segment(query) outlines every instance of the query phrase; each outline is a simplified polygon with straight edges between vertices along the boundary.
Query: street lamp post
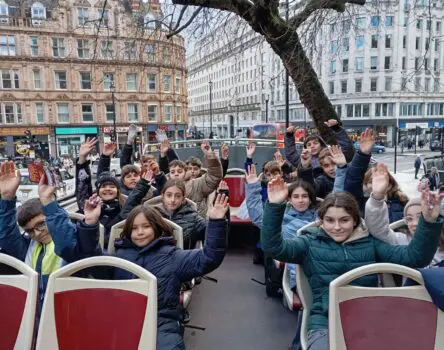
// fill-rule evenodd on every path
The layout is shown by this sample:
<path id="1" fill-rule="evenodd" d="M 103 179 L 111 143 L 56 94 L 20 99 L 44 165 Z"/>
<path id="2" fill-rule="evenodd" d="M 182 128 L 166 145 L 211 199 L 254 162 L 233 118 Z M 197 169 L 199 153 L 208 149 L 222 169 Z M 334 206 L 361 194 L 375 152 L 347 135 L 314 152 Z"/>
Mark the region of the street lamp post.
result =
<path id="1" fill-rule="evenodd" d="M 117 142 L 117 136 L 116 121 L 115 98 L 114 94 L 115 92 L 115 88 L 114 81 L 112 80 L 110 85 L 110 89 L 112 94 L 113 115 L 113 133 L 111 139 L 112 142 Z"/>
<path id="2" fill-rule="evenodd" d="M 209 85 L 210 91 L 210 138 L 214 137 L 213 136 L 212 124 L 213 120 L 212 109 L 212 89 L 213 83 L 210 79 Z"/>
<path id="3" fill-rule="evenodd" d="M 285 85 L 286 83 L 285 92 L 285 111 L 286 115 L 285 116 L 285 120 L 286 128 L 290 127 L 289 126 L 289 79 L 289 75 L 288 70 L 289 69 L 285 68 L 286 75 L 285 76 Z M 286 20 L 288 24 L 289 16 L 289 2 L 290 1 L 286 0 Z"/>
<path id="4" fill-rule="evenodd" d="M 265 116 L 265 122 L 268 123 L 268 103 L 269 101 L 268 96 L 265 101 L 266 105 Z"/>

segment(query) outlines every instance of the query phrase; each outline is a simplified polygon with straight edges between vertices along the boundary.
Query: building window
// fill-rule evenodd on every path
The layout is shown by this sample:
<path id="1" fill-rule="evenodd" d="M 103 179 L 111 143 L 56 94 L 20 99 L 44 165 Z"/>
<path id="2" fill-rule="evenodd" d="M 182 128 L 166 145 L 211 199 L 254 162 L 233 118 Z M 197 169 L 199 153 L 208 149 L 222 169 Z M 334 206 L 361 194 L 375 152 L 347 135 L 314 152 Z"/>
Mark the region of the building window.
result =
<path id="1" fill-rule="evenodd" d="M 114 76 L 113 73 L 105 72 L 104 75 L 104 90 L 110 90 L 114 80 Z"/>
<path id="2" fill-rule="evenodd" d="M 384 63 L 384 69 L 388 70 L 391 69 L 391 57 L 389 56 L 385 56 Z"/>
<path id="3" fill-rule="evenodd" d="M 39 54 L 38 38 L 35 36 L 31 36 L 30 39 L 31 54 L 33 57 L 37 57 Z"/>
<path id="4" fill-rule="evenodd" d="M 349 60 L 347 59 L 343 59 L 342 64 L 342 71 L 343 73 L 347 73 L 348 71 L 349 64 Z"/>
<path id="5" fill-rule="evenodd" d="M 147 44 L 146 48 L 145 49 L 147 57 L 147 62 L 149 63 L 153 63 L 155 62 L 155 58 L 156 46 L 155 44 Z"/>
<path id="6" fill-rule="evenodd" d="M 69 123 L 69 105 L 67 104 L 57 104 L 57 113 L 58 123 Z"/>
<path id="7" fill-rule="evenodd" d="M 406 77 L 402 77 L 401 80 L 401 91 L 406 91 L 407 87 L 407 79 Z"/>
<path id="8" fill-rule="evenodd" d="M 423 114 L 423 109 L 424 103 L 418 103 L 412 102 L 414 103 L 401 103 L 400 106 L 400 115 L 403 116 L 422 116 Z"/>
<path id="9" fill-rule="evenodd" d="M 78 25 L 81 26 L 88 26 L 89 17 L 88 14 L 88 8 L 77 8 L 77 13 Z"/>
<path id="10" fill-rule="evenodd" d="M 80 88 L 83 90 L 90 90 L 91 88 L 91 73 L 89 72 L 80 72 Z"/>
<path id="11" fill-rule="evenodd" d="M 378 57 L 376 56 L 371 56 L 370 59 L 370 69 L 373 70 L 377 70 L 378 68 Z"/>
<path id="12" fill-rule="evenodd" d="M 362 105 L 360 104 L 355 104 L 354 107 L 354 117 L 361 117 L 362 115 Z"/>
<path id="13" fill-rule="evenodd" d="M 427 20 L 426 25 L 426 30 L 430 31 L 431 30 L 432 22 L 431 20 Z"/>
<path id="14" fill-rule="evenodd" d="M 355 92 L 357 93 L 361 93 L 362 91 L 362 79 L 356 79 L 355 82 Z"/>
<path id="15" fill-rule="evenodd" d="M 385 26 L 391 27 L 392 25 L 393 27 L 393 18 L 395 17 L 391 16 L 386 16 Z"/>
<path id="16" fill-rule="evenodd" d="M 363 57 L 356 57 L 355 62 L 355 66 L 356 72 L 363 72 L 364 68 L 364 61 Z"/>
<path id="17" fill-rule="evenodd" d="M 390 92 L 392 89 L 392 78 L 390 77 L 386 77 L 385 80 L 385 90 L 386 92 Z"/>
<path id="18" fill-rule="evenodd" d="M 156 92 L 157 88 L 156 85 L 156 74 L 153 74 L 151 73 L 147 75 L 147 79 L 148 91 L 151 92 Z"/>
<path id="19" fill-rule="evenodd" d="M 46 9 L 41 3 L 37 2 L 35 4 L 34 2 L 31 8 L 31 13 L 32 19 L 46 19 Z"/>
<path id="20" fill-rule="evenodd" d="M 337 42 L 338 41 L 335 40 L 331 41 L 331 53 L 333 53 L 333 54 L 337 52 Z"/>
<path id="21" fill-rule="evenodd" d="M 5 16 L 6 18 L 9 14 L 8 4 L 2 0 L 0 0 L 0 16 Z M 6 23 L 8 23 L 7 18 L 5 22 Z"/>
<path id="22" fill-rule="evenodd" d="M 360 17 L 356 18 L 356 25 L 361 27 L 365 26 L 366 22 L 366 18 L 364 17 Z"/>
<path id="23" fill-rule="evenodd" d="M 441 33 L 441 23 L 442 22 L 438 21 L 436 23 L 436 33 L 439 34 Z"/>
<path id="24" fill-rule="evenodd" d="M 128 104 L 128 121 L 131 122 L 137 122 L 138 120 L 138 105 L 136 104 Z"/>
<path id="25" fill-rule="evenodd" d="M 376 35 L 372 35 L 371 38 L 371 48 L 378 48 L 378 37 L 380 36 Z"/>
<path id="26" fill-rule="evenodd" d="M 1 78 L 1 84 L 0 88 L 5 89 L 18 89 L 20 88 L 19 79 L 19 75 L 18 71 L 2 70 L 0 70 Z"/>
<path id="27" fill-rule="evenodd" d="M 426 38 L 425 41 L 425 50 L 428 51 L 430 46 L 430 38 Z"/>
<path id="28" fill-rule="evenodd" d="M 124 45 L 124 59 L 129 60 L 136 60 L 137 58 L 137 51 L 136 44 L 133 42 L 125 42 Z"/>
<path id="29" fill-rule="evenodd" d="M 440 42 L 439 40 L 435 40 L 434 43 L 435 43 L 434 48 L 435 52 L 439 52 L 440 48 Z"/>
<path id="30" fill-rule="evenodd" d="M 144 23 L 143 24 L 144 28 L 151 29 L 155 29 L 156 27 L 156 20 L 155 16 L 151 13 L 147 13 L 144 17 L 143 19 Z"/>
<path id="31" fill-rule="evenodd" d="M 403 37 L 403 49 L 406 49 L 406 46 L 407 38 L 405 34 Z"/>
<path id="32" fill-rule="evenodd" d="M 420 46 L 420 42 L 421 38 L 420 37 L 416 37 L 415 46 L 416 50 L 420 50 L 421 44 Z"/>
<path id="33" fill-rule="evenodd" d="M 105 59 L 112 59 L 113 57 L 113 46 L 112 41 L 105 40 L 101 42 L 101 50 L 102 58 Z"/>
<path id="34" fill-rule="evenodd" d="M 347 80 L 342 80 L 341 83 L 341 93 L 347 93 Z"/>
<path id="35" fill-rule="evenodd" d="M 342 39 L 342 47 L 344 52 L 348 52 L 349 50 L 349 39 L 350 38 L 346 37 Z"/>
<path id="36" fill-rule="evenodd" d="M 416 77 L 415 80 L 415 92 L 420 92 L 421 90 L 421 79 L 420 77 Z"/>
<path id="37" fill-rule="evenodd" d="M 64 38 L 52 38 L 52 45 L 53 53 L 53 57 L 57 57 L 61 58 L 65 57 L 65 51 Z"/>
<path id="38" fill-rule="evenodd" d="M 377 78 L 371 78 L 370 81 L 370 91 L 372 92 L 376 92 L 377 90 Z"/>
<path id="39" fill-rule="evenodd" d="M 356 48 L 359 49 L 363 49 L 364 47 L 364 36 L 360 35 L 361 36 L 356 36 Z"/>
<path id="40" fill-rule="evenodd" d="M 15 56 L 16 54 L 15 36 L 9 35 L 0 35 L 0 55 L 3 56 Z"/>
<path id="41" fill-rule="evenodd" d="M 109 17 L 108 10 L 104 10 L 100 9 L 98 11 L 98 17 L 100 25 L 100 27 L 108 27 L 109 25 Z"/>
<path id="42" fill-rule="evenodd" d="M 385 48 L 387 48 L 387 49 L 391 48 L 392 36 L 391 34 L 387 34 L 385 37 Z"/>
<path id="43" fill-rule="evenodd" d="M 380 18 L 379 16 L 371 16 L 371 20 L 370 22 L 372 27 L 377 27 L 379 26 Z"/>
<path id="44" fill-rule="evenodd" d="M 89 40 L 79 39 L 77 41 L 78 57 L 86 59 L 89 58 Z"/>
<path id="45" fill-rule="evenodd" d="M 429 78 L 425 78 L 425 83 L 424 88 L 425 92 L 430 92 L 430 85 L 431 79 Z"/>
<path id="46" fill-rule="evenodd" d="M 171 122 L 172 120 L 172 105 L 166 105 L 168 104 L 164 105 L 164 122 Z"/>
<path id="47" fill-rule="evenodd" d="M 0 124 L 23 124 L 23 122 L 21 104 L 0 104 Z M 4 119 L 3 121 L 3 117 L 4 115 Z"/>
<path id="48" fill-rule="evenodd" d="M 126 76 L 127 91 L 136 91 L 137 89 L 137 77 L 136 73 L 127 73 Z"/>
<path id="49" fill-rule="evenodd" d="M 158 106 L 156 105 L 148 105 L 148 121 L 150 122 L 154 122 L 158 121 Z"/>
<path id="50" fill-rule="evenodd" d="M 168 47 L 165 47 L 163 50 L 163 63 L 166 64 L 170 64 L 170 52 Z"/>
<path id="51" fill-rule="evenodd" d="M 444 104 L 442 103 L 428 103 L 427 106 L 427 115 L 433 115 L 440 116 L 444 114 Z"/>
<path id="52" fill-rule="evenodd" d="M 406 57 L 402 57 L 402 70 L 406 70 Z"/>
<path id="53" fill-rule="evenodd" d="M 331 73 L 333 73 L 331 74 L 336 73 L 336 60 L 332 60 L 331 62 L 331 66 L 330 69 L 331 67 Z"/>
<path id="54" fill-rule="evenodd" d="M 171 84 L 171 76 L 167 75 L 164 75 L 163 84 L 163 88 L 164 92 L 170 92 Z"/>
<path id="55" fill-rule="evenodd" d="M 352 118 L 353 116 L 353 105 L 351 104 L 347 104 L 346 107 L 346 115 L 348 118 Z"/>
<path id="56" fill-rule="evenodd" d="M 334 85 L 335 87 L 334 81 L 330 81 L 329 84 L 329 92 L 330 94 L 334 94 L 335 93 L 334 89 Z"/>
<path id="57" fill-rule="evenodd" d="M 44 111 L 44 107 L 43 103 L 37 103 L 35 104 L 36 118 L 36 123 L 41 124 L 45 122 Z"/>
<path id="58" fill-rule="evenodd" d="M 362 116 L 365 117 L 369 117 L 370 115 L 370 104 L 362 104 Z"/>
<path id="59" fill-rule="evenodd" d="M 420 59 L 421 58 L 417 57 L 415 59 L 415 70 L 418 70 L 420 66 Z"/>
<path id="60" fill-rule="evenodd" d="M 434 83 L 434 92 L 436 93 L 440 92 L 440 80 L 439 78 L 435 78 Z"/>
<path id="61" fill-rule="evenodd" d="M 175 80 L 175 92 L 178 94 L 182 93 L 181 92 L 181 79 L 180 77 L 176 77 Z"/>
<path id="62" fill-rule="evenodd" d="M 418 29 L 422 29 L 422 19 L 418 19 L 416 22 L 416 28 Z"/>
<path id="63" fill-rule="evenodd" d="M 176 122 L 181 122 L 182 120 L 182 110 L 181 106 L 176 106 L 176 114 L 175 112 L 176 118 Z"/>
<path id="64" fill-rule="evenodd" d="M 406 16 L 404 18 L 404 26 L 403 24 L 404 28 L 406 28 L 408 27 L 409 18 L 410 17 Z"/>
<path id="65" fill-rule="evenodd" d="M 378 117 L 388 117 L 393 116 L 394 108 L 394 103 L 376 103 L 375 106 L 375 116 Z"/>
<path id="66" fill-rule="evenodd" d="M 67 79 L 66 72 L 55 72 L 56 88 L 57 89 L 67 89 Z"/>
<path id="67" fill-rule="evenodd" d="M 39 90 L 42 88 L 40 70 L 33 70 L 33 77 L 34 85 L 34 89 Z"/>
<path id="68" fill-rule="evenodd" d="M 439 59 L 434 59 L 434 70 L 435 72 L 439 71 Z"/>
<path id="69" fill-rule="evenodd" d="M 92 104 L 82 104 L 82 121 L 85 122 L 93 122 L 93 109 Z"/>
<path id="70" fill-rule="evenodd" d="M 114 105 L 112 104 L 106 104 L 105 107 L 105 114 L 106 122 L 108 123 L 113 122 L 114 118 Z"/>

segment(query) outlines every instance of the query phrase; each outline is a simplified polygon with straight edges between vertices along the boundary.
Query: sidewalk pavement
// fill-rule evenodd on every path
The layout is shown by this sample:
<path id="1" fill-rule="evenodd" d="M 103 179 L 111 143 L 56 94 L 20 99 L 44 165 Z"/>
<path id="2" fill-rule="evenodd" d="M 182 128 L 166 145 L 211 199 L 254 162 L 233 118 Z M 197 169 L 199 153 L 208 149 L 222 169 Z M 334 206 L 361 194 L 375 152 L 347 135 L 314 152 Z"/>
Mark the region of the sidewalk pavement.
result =
<path id="1" fill-rule="evenodd" d="M 412 198 L 419 197 L 418 186 L 419 182 L 419 178 L 417 179 L 414 178 L 414 170 L 411 172 L 397 172 L 395 175 L 392 171 L 391 173 L 398 183 L 402 191 L 407 194 L 407 195 L 410 199 Z"/>

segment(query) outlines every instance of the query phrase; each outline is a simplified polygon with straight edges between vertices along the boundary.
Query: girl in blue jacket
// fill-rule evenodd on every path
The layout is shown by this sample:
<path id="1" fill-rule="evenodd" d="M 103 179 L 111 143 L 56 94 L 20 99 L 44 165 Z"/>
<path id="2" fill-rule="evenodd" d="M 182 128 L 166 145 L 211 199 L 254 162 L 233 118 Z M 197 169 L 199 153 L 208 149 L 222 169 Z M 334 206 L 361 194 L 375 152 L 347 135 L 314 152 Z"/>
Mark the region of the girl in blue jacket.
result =
<path id="1" fill-rule="evenodd" d="M 156 276 L 157 280 L 158 315 L 157 342 L 156 350 L 184 350 L 185 346 L 180 329 L 181 312 L 180 301 L 180 293 L 181 283 L 209 273 L 217 268 L 223 261 L 227 246 L 227 226 L 224 218 L 228 208 L 228 198 L 223 195 L 218 195 L 214 205 L 210 211 L 205 243 L 203 249 L 183 250 L 176 247 L 172 229 L 166 223 L 157 210 L 150 206 L 138 206 L 131 211 L 127 219 L 121 235 L 121 240 L 115 241 L 116 253 L 117 257 L 130 261 L 146 269 Z M 100 269 L 101 275 L 96 277 L 116 279 L 130 279 L 135 278 L 131 273 L 120 269 L 112 269 L 106 270 Z"/>
<path id="2" fill-rule="evenodd" d="M 264 251 L 279 260 L 300 264 L 306 274 L 312 291 L 313 301 L 308 324 L 308 350 L 328 350 L 328 305 L 329 285 L 331 281 L 354 268 L 377 262 L 389 262 L 415 268 L 427 266 L 434 256 L 443 224 L 443 219 L 439 214 L 439 195 L 433 195 L 426 191 L 422 192 L 422 215 L 418 223 L 416 232 L 408 246 L 389 245 L 371 236 L 361 221 L 357 202 L 348 192 L 331 193 L 320 206 L 318 211 L 319 221 L 316 226 L 304 230 L 301 235 L 290 240 L 282 238 L 281 230 L 288 190 L 283 180 L 278 179 L 270 182 L 268 186 L 268 195 L 269 201 L 264 208 L 264 218 L 261 233 L 261 239 Z M 359 279 L 354 284 L 365 286 L 377 286 L 377 276 L 367 276 Z"/>

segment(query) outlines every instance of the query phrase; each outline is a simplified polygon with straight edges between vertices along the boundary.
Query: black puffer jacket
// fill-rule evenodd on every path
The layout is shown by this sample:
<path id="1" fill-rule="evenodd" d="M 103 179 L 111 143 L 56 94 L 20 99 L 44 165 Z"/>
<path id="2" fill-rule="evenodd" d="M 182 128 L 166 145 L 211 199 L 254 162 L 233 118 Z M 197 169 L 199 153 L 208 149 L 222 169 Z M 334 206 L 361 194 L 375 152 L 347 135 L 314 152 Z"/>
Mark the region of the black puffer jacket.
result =
<path id="1" fill-rule="evenodd" d="M 195 208 L 187 202 L 171 214 L 164 208 L 161 196 L 148 201 L 143 205 L 153 205 L 161 214 L 165 218 L 173 222 L 182 227 L 184 242 L 184 249 L 193 249 L 197 241 L 203 241 L 205 238 L 205 232 L 207 224 L 207 221 L 201 217 Z"/>

